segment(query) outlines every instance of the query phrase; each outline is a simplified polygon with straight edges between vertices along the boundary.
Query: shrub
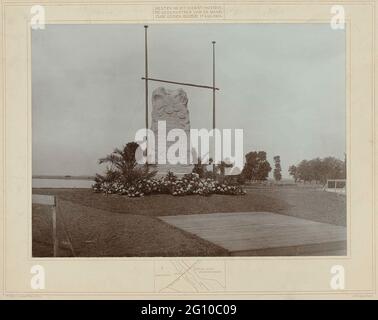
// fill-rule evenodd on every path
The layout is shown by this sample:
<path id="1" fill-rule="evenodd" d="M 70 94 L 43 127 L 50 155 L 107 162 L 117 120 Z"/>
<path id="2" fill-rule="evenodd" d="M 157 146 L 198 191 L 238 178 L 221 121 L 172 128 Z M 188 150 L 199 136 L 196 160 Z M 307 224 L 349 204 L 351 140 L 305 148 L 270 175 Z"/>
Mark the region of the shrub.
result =
<path id="1" fill-rule="evenodd" d="M 125 145 L 123 149 L 116 149 L 108 156 L 99 160 L 99 164 L 106 163 L 110 164 L 104 175 L 97 174 L 95 178 L 95 182 L 92 187 L 94 191 L 107 194 L 113 194 L 126 195 L 130 197 L 139 197 L 152 194 L 168 194 L 176 196 L 190 195 L 194 194 L 207 196 L 211 194 L 240 195 L 246 194 L 241 187 L 232 183 L 220 182 L 213 177 L 212 172 L 199 170 L 202 175 L 192 173 L 179 178 L 169 171 L 166 176 L 159 179 L 154 178 L 156 171 L 149 172 L 149 166 L 144 166 L 138 165 L 135 158 L 135 154 L 139 146 L 136 142 L 132 142 Z M 196 169 L 205 168 L 201 163 Z"/>
<path id="2" fill-rule="evenodd" d="M 198 174 L 200 178 L 202 178 L 206 177 L 209 173 L 209 172 L 207 169 L 207 163 L 203 164 L 201 158 L 198 158 L 198 160 L 196 164 L 195 163 L 192 172 L 192 173 L 197 174 Z M 213 160 L 211 159 L 209 159 L 209 164 L 212 164 Z"/>
<path id="3" fill-rule="evenodd" d="M 198 158 L 198 160 L 196 164 L 195 164 L 193 168 L 192 173 L 198 174 L 200 178 L 209 178 L 215 180 L 216 180 L 221 183 L 225 182 L 227 180 L 227 176 L 225 175 L 226 171 L 226 168 L 232 168 L 233 164 L 223 161 L 215 165 L 215 171 L 211 170 L 207 170 L 207 166 L 212 164 L 213 166 L 214 162 L 212 158 L 209 159 L 209 163 L 207 164 L 203 164 L 201 158 Z"/>
<path id="4" fill-rule="evenodd" d="M 107 180 L 98 180 L 93 186 L 93 191 L 109 194 L 115 194 L 126 195 L 130 197 L 139 197 L 151 194 L 169 194 L 174 196 L 197 195 L 208 196 L 212 194 L 235 195 L 244 195 L 245 193 L 241 187 L 237 185 L 233 185 L 225 183 L 221 183 L 211 178 L 200 178 L 199 175 L 193 173 L 188 174 L 181 178 L 176 177 L 173 173 L 169 172 L 165 177 L 158 179 L 153 178 L 141 179 L 132 184 L 128 183 L 124 184 L 118 180 L 111 181 Z"/>
<path id="5" fill-rule="evenodd" d="M 126 194 L 132 196 L 136 196 L 140 194 L 137 188 L 141 181 L 150 179 L 156 175 L 156 171 L 151 171 L 147 165 L 139 165 L 136 160 L 135 155 L 139 145 L 134 142 L 129 142 L 121 149 L 116 149 L 110 154 L 103 158 L 99 159 L 99 164 L 106 163 L 110 165 L 107 169 L 104 175 L 96 174 L 94 185 L 92 187 L 95 191 L 109 194 L 113 193 L 122 194 Z"/>

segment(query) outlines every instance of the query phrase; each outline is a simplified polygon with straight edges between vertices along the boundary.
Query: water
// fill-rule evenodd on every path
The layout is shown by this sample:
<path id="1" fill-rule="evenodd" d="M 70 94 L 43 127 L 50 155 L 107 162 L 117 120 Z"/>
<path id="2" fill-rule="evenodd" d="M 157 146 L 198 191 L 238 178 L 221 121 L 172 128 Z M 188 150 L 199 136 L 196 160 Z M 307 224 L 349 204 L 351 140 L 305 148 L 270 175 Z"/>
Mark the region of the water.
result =
<path id="1" fill-rule="evenodd" d="M 91 188 L 94 182 L 93 180 L 87 180 L 65 179 L 47 179 L 33 178 L 32 181 L 32 188 Z"/>

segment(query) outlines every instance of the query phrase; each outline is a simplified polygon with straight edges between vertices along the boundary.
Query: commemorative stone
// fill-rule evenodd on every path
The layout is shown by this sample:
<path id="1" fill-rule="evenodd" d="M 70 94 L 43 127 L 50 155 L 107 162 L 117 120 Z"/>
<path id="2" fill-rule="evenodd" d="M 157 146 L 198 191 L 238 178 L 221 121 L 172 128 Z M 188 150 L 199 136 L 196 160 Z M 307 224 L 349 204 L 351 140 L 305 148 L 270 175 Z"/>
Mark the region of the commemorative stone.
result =
<path id="1" fill-rule="evenodd" d="M 159 87 L 152 92 L 152 120 L 151 129 L 155 136 L 155 160 L 158 165 L 158 169 L 159 173 L 164 173 L 170 170 L 175 173 L 187 173 L 191 172 L 190 159 L 190 122 L 188 106 L 188 100 L 186 92 L 182 89 L 170 90 L 163 87 Z M 179 143 L 183 144 L 180 147 L 185 149 L 186 160 L 176 164 L 171 164 L 168 151 L 175 143 L 177 147 Z M 176 129 L 181 129 L 183 134 L 185 132 L 185 140 L 178 137 L 173 141 L 166 141 L 170 131 Z M 159 139 L 159 135 L 163 134 L 162 129 L 165 125 L 165 136 L 163 139 Z M 167 163 L 165 164 L 158 163 L 158 159 L 166 159 Z"/>

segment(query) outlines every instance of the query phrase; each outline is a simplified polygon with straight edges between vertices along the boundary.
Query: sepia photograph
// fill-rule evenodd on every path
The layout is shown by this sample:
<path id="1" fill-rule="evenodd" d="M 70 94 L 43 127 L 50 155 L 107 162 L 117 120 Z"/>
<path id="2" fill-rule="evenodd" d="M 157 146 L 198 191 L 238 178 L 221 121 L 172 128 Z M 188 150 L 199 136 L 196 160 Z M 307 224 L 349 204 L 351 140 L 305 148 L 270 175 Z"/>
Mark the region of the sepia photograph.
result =
<path id="1" fill-rule="evenodd" d="M 346 209 L 346 70 L 345 32 L 332 30 L 327 24 L 129 24 L 123 25 L 50 25 L 44 30 L 31 30 L 32 76 L 32 257 L 90 257 L 265 256 L 341 256 L 347 254 Z"/>
<path id="2" fill-rule="evenodd" d="M 107 3 L 97 0 L 83 3 L 46 0 L 39 4 L 8 0 L 1 3 L 0 97 L 2 178 L 0 182 L 0 226 L 2 233 L 0 240 L 0 299 L 82 300 L 131 300 L 123 314 L 144 317 L 230 316 L 239 318 L 244 311 L 250 316 L 248 300 L 343 299 L 377 299 L 376 211 L 376 116 L 377 70 L 375 47 L 377 14 L 376 1 L 285 1 L 192 2 L 180 0 L 166 2 L 125 0 Z"/>

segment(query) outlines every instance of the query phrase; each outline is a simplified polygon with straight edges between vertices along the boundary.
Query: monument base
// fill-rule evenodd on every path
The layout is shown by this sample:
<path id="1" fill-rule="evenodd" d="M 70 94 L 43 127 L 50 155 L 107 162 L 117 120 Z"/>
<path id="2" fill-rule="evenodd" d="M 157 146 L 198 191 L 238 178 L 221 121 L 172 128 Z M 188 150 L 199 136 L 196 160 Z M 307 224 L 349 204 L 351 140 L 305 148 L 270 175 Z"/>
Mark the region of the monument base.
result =
<path id="1" fill-rule="evenodd" d="M 169 171 L 173 173 L 177 176 L 180 177 L 186 174 L 187 174 L 191 173 L 194 167 L 194 165 L 179 165 L 181 164 L 176 165 L 172 165 L 168 164 L 164 165 L 159 164 L 153 169 L 158 171 L 156 176 L 159 177 L 165 176 Z"/>

